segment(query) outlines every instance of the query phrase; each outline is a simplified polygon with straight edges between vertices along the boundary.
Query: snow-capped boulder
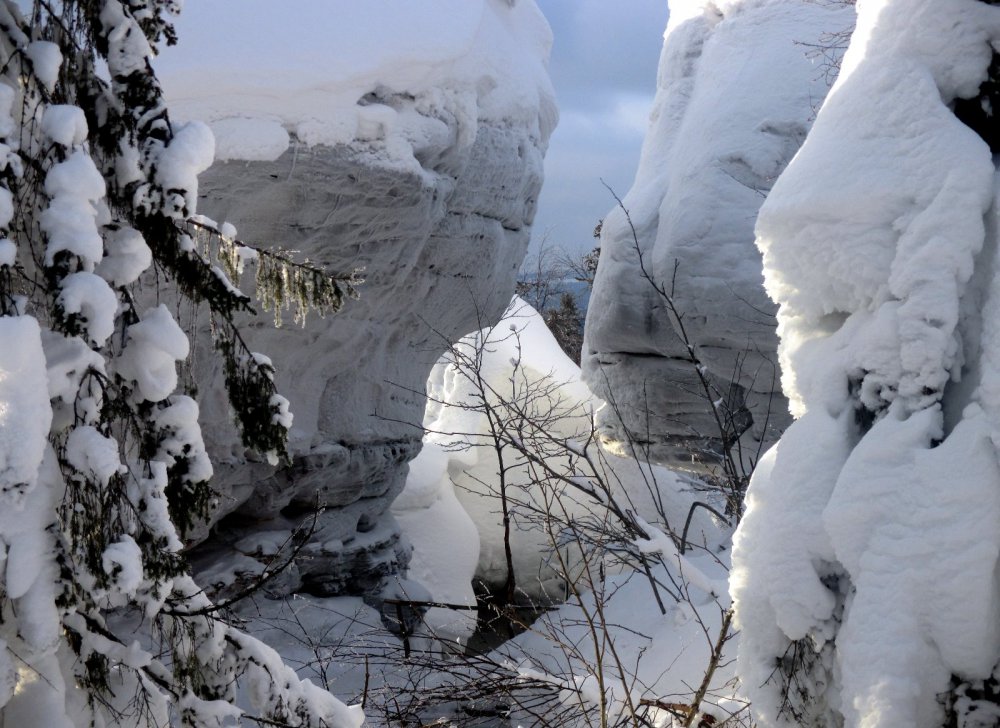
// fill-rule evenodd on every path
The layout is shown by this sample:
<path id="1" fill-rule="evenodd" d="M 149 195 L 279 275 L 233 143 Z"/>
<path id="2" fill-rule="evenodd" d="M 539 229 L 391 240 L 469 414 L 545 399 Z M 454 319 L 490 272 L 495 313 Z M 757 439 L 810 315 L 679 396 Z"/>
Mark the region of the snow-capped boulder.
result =
<path id="1" fill-rule="evenodd" d="M 203 118 L 215 132 L 217 161 L 200 179 L 199 212 L 236 225 L 239 238 L 255 244 L 281 246 L 333 271 L 363 270 L 360 297 L 331 318 L 273 329 L 267 317 L 247 330 L 249 346 L 273 358 L 279 390 L 289 398 L 295 419 L 291 434 L 292 467 L 278 469 L 248 460 L 232 434 L 219 371 L 207 372 L 200 396 L 207 443 L 217 465 L 215 485 L 223 494 L 219 517 L 231 512 L 263 529 L 287 530 L 299 514 L 324 506 L 298 569 L 307 589 L 321 593 L 371 589 L 406 556 L 395 526 L 385 511 L 404 483 L 408 462 L 420 448 L 424 384 L 431 367 L 451 341 L 499 317 L 508 301 L 527 245 L 542 177 L 542 158 L 557 115 L 546 69 L 551 34 L 533 0 L 444 0 L 431 6 L 394 0 L 365 3 L 337 0 L 277 4 L 264 0 L 215 0 L 186 7 L 178 26 L 181 53 L 173 60 L 167 51 L 162 76 L 174 118 Z"/>
<path id="2" fill-rule="evenodd" d="M 513 598 L 550 602 L 566 599 L 565 577 L 581 568 L 579 545 L 571 535 L 576 527 L 589 534 L 595 523 L 618 522 L 606 509 L 609 499 L 649 523 L 683 523 L 697 497 L 689 482 L 671 470 L 606 452 L 593 437 L 593 412 L 600 404 L 583 383 L 579 368 L 566 356 L 538 312 L 515 296 L 500 324 L 467 334 L 439 359 L 428 377 L 424 448 L 392 510 L 417 548 L 413 555 L 419 577 L 439 602 L 474 603 L 473 576 L 501 596 L 511 568 L 515 587 Z M 461 623 L 453 612 L 430 613 L 428 623 L 437 634 L 454 634 Z M 713 532 L 703 513 L 694 513 L 691 533 Z M 560 543 L 560 557 L 554 556 L 553 543 Z M 509 524 L 503 521 L 506 506 Z"/>
<path id="3" fill-rule="evenodd" d="M 787 421 L 787 405 L 778 388 L 774 307 L 765 294 L 753 229 L 757 212 L 772 184 L 804 140 L 816 108 L 827 91 L 830 58 L 815 52 L 816 44 L 836 42 L 832 35 L 853 23 L 853 9 L 846 3 L 817 3 L 806 0 L 765 0 L 716 2 L 673 0 L 660 63 L 657 94 L 634 186 L 603 222 L 601 259 L 588 314 L 582 371 L 589 386 L 611 405 L 598 414 L 603 436 L 613 442 L 633 441 L 650 449 L 651 457 L 669 462 L 688 461 L 699 450 L 711 461 L 721 435 L 682 336 L 692 344 L 713 390 L 711 398 L 732 416 L 731 433 L 749 427 L 752 440 L 772 439 Z M 665 299 L 644 276 L 642 268 L 673 300 L 684 328 L 672 317 Z"/>

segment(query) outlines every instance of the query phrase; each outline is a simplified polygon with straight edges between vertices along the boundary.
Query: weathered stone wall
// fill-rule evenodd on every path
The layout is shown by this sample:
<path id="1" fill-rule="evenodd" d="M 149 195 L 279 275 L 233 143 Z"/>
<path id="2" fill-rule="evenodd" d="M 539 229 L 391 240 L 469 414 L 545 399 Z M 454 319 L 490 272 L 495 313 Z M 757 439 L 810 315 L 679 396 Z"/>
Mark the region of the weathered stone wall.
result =
<path id="1" fill-rule="evenodd" d="M 755 456 L 760 442 L 772 442 L 788 422 L 787 403 L 779 391 L 775 306 L 764 293 L 761 258 L 754 242 L 754 220 L 773 182 L 796 152 L 827 89 L 829 68 L 821 55 L 809 52 L 826 34 L 851 26 L 853 9 L 798 0 L 728 2 L 724 13 L 693 3 L 673 9 L 660 64 L 657 95 L 636 179 L 623 204 L 605 217 L 602 233 L 602 254 L 588 313 L 582 368 L 590 389 L 609 403 L 597 416 L 603 438 L 611 444 L 631 441 L 655 460 L 691 468 L 714 460 L 723 440 L 709 401 L 719 401 L 722 413 L 731 415 L 730 435 L 747 428 L 745 453 Z M 712 397 L 706 395 L 685 343 L 690 343 L 711 384 Z M 671 295 L 683 327 L 643 272 Z"/>
<path id="2" fill-rule="evenodd" d="M 250 348 L 267 353 L 276 364 L 278 389 L 290 399 L 295 418 L 292 436 L 293 465 L 277 469 L 247 460 L 231 428 L 219 370 L 208 355 L 197 359 L 210 369 L 200 371 L 202 419 L 208 445 L 216 464 L 222 524 L 211 548 L 270 530 L 276 539 L 304 521 L 313 531 L 287 589 L 299 586 L 322 594 L 370 590 L 406 557 L 386 509 L 403 486 L 408 463 L 419 449 L 425 382 L 430 369 L 451 341 L 498 318 L 513 293 L 515 276 L 526 249 L 542 176 L 544 141 L 527 129 L 482 123 L 472 144 L 436 150 L 422 169 L 384 162 L 356 147 L 341 148 L 293 146 L 274 162 L 218 162 L 201 179 L 199 210 L 215 219 L 232 221 L 246 242 L 281 245 L 333 271 L 365 270 L 359 298 L 328 319 L 311 316 L 303 330 L 286 318 L 283 328 L 273 329 L 267 312 L 246 328 Z M 315 521 L 308 514 L 325 507 Z"/>

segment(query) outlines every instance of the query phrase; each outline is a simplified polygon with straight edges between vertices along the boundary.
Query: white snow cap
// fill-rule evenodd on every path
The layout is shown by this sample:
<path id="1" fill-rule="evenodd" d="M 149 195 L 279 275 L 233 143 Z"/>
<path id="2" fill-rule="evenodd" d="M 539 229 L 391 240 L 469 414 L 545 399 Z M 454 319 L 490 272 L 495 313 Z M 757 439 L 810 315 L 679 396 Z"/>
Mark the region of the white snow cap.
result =
<path id="1" fill-rule="evenodd" d="M 163 149 L 158 159 L 157 180 L 164 190 L 169 194 L 174 190 L 185 190 L 184 203 L 190 213 L 196 209 L 198 185 L 198 175 L 212 165 L 215 152 L 215 140 L 209 127 L 200 121 L 192 121 L 175 127 L 173 136 L 168 146 Z"/>
<path id="2" fill-rule="evenodd" d="M 40 216 L 39 224 L 48 237 L 45 264 L 51 266 L 57 253 L 67 251 L 80 258 L 88 271 L 103 257 L 103 242 L 97 228 L 98 213 L 95 203 L 103 198 L 106 190 L 104 180 L 90 156 L 82 150 L 77 150 L 64 161 L 53 166 L 46 174 L 44 189 L 51 200 Z M 63 134 L 63 119 L 58 119 L 58 124 L 52 122 L 50 131 Z"/>
<path id="3" fill-rule="evenodd" d="M 115 317 L 118 307 L 118 299 L 114 292 L 103 279 L 93 273 L 81 271 L 67 275 L 63 280 L 58 300 L 68 314 L 79 314 L 83 318 L 88 339 L 98 346 L 102 346 L 115 331 Z"/>
<path id="4" fill-rule="evenodd" d="M 120 591 L 127 594 L 134 594 L 141 584 L 143 577 L 143 554 L 135 541 L 130 535 L 121 535 L 119 540 L 107 546 L 102 556 L 102 566 L 106 573 L 112 577 Z"/>
<path id="5" fill-rule="evenodd" d="M 34 318 L 26 316 L 0 317 L 0 376 L 0 496 L 12 492 L 20 494 L 35 482 L 47 443 L 47 438 L 52 416 L 48 396 L 45 362 L 38 323 Z"/>
<path id="6" fill-rule="evenodd" d="M 66 459 L 76 470 L 94 480 L 106 485 L 115 474 L 119 472 L 121 465 L 117 441 L 105 436 L 92 426 L 80 426 L 71 431 L 66 444 Z"/>
<path id="7" fill-rule="evenodd" d="M 88 127 L 83 110 L 76 106 L 70 105 L 58 105 L 54 104 L 46 107 L 42 119 L 42 132 L 50 140 L 67 147 L 83 143 L 87 137 Z"/>
<path id="8" fill-rule="evenodd" d="M 36 77 L 49 92 L 53 90 L 58 77 L 58 72 L 63 60 L 61 53 L 57 44 L 47 41 L 37 40 L 29 43 L 23 52 L 31 63 Z"/>
<path id="9" fill-rule="evenodd" d="M 415 150 L 450 135 L 443 120 L 459 122 L 461 136 L 474 138 L 476 122 L 482 118 L 532 124 L 545 139 L 555 124 L 556 111 L 546 69 L 552 34 L 533 0 L 438 0 L 416 3 L 405 0 L 298 0 L 281 4 L 263 0 L 214 0 L 188 6 L 177 23 L 179 38 L 176 54 L 167 48 L 156 65 L 175 118 L 206 120 L 217 134 L 219 159 L 274 159 L 288 147 L 290 133 L 306 144 L 374 143 L 383 157 L 406 160 Z"/>
<path id="10" fill-rule="evenodd" d="M 152 253 L 139 231 L 131 227 L 123 227 L 106 234 L 106 254 L 97 267 L 95 272 L 113 286 L 123 286 L 135 282 L 139 277 L 152 263 Z"/>
<path id="11" fill-rule="evenodd" d="M 138 392 L 143 399 L 153 402 L 161 401 L 173 393 L 177 386 L 177 374 L 175 362 L 186 358 L 189 352 L 189 341 L 164 304 L 144 312 L 141 321 L 128 328 L 128 344 L 116 362 L 117 370 L 122 377 L 136 382 Z"/>

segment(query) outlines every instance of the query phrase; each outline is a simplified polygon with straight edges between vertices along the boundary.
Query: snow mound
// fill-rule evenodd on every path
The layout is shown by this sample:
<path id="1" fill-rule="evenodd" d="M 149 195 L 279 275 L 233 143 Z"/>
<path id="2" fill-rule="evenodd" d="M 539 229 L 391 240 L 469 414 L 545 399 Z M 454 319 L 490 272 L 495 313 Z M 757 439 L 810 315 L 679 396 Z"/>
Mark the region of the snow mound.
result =
<path id="1" fill-rule="evenodd" d="M 537 312 L 516 296 L 499 324 L 466 336 L 438 361 L 428 380 L 424 448 L 393 510 L 415 548 L 413 562 L 432 577 L 427 586 L 437 599 L 436 584 L 443 572 L 466 595 L 471 595 L 470 583 L 474 574 L 493 586 L 505 582 L 507 567 L 499 495 L 504 488 L 511 503 L 512 524 L 510 546 L 518 590 L 532 598 L 561 599 L 564 595 L 559 566 L 549 562 L 552 534 L 532 515 L 548 508 L 568 518 L 603 511 L 603 505 L 574 486 L 591 487 L 588 481 L 596 477 L 611 485 L 612 496 L 638 516 L 682 524 L 693 499 L 684 482 L 669 470 L 618 457 L 599 449 L 592 432 L 593 411 L 601 406 L 582 382 L 579 368 L 567 358 Z M 534 423 L 545 423 L 544 432 L 534 433 L 527 426 L 521 441 L 512 426 L 502 431 L 497 422 L 502 419 L 516 420 L 523 413 Z M 474 541 L 460 550 L 442 545 L 457 543 L 458 533 Z M 496 445 L 501 442 L 505 480 L 501 481 Z M 525 452 L 542 459 L 547 465 L 531 464 Z M 702 531 L 705 523 L 696 518 L 693 533 Z M 545 476 L 546 468 L 560 477 Z M 475 529 L 465 536 L 469 522 Z M 433 511 L 443 520 L 429 518 Z M 429 516 L 418 520 L 418 512 Z"/>

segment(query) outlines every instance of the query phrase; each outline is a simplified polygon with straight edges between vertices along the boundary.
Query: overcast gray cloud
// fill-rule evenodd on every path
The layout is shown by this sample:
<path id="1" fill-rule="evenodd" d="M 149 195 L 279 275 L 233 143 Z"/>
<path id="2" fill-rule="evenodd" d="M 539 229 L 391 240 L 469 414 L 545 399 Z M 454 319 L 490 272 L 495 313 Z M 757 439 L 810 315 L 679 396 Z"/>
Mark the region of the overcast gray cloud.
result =
<path id="1" fill-rule="evenodd" d="M 602 178 L 621 195 L 627 191 L 633 179 L 655 89 L 657 64 L 667 17 L 667 0 L 536 0 L 553 29 L 554 40 L 550 69 L 562 117 L 553 135 L 546 161 L 546 177 L 534 230 L 532 250 L 537 250 L 543 237 L 549 244 L 577 252 L 587 251 L 595 244 L 590 235 L 596 222 L 615 204 L 601 182 Z"/>
<path id="2" fill-rule="evenodd" d="M 548 19 L 554 34 L 554 46 L 549 69 L 563 108 L 593 108 L 593 102 L 604 103 L 618 94 L 647 94 L 654 88 L 655 71 L 667 16 L 667 0 L 538 0 L 539 6 Z"/>

